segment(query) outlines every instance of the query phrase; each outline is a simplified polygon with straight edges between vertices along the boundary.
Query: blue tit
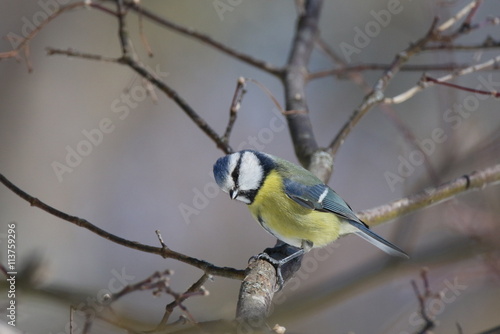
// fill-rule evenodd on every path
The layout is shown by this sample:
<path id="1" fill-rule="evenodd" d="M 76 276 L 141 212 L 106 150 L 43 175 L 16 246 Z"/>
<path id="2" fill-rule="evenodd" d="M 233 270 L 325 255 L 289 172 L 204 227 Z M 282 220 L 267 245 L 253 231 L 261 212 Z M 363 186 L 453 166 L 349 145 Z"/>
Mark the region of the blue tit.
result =
<path id="1" fill-rule="evenodd" d="M 355 214 L 350 207 L 339 195 L 306 169 L 283 159 L 261 152 L 249 150 L 245 150 L 220 157 L 215 164 L 213 170 L 216 182 L 222 190 L 230 195 L 231 199 L 235 199 L 246 203 L 252 215 L 266 231 L 282 241 L 299 249 L 299 251 L 282 260 L 280 265 L 306 252 L 315 247 L 324 247 L 341 236 L 353 233 L 363 238 L 389 254 L 401 257 L 408 258 L 407 254 L 396 246 L 389 242 L 370 230 Z"/>

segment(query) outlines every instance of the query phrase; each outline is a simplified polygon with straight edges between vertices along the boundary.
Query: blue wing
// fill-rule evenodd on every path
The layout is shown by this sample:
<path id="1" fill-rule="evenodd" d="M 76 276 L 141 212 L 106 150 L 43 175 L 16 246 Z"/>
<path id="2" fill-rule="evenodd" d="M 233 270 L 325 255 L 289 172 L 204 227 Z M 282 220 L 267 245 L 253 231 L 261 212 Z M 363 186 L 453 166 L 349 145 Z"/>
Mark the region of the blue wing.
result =
<path id="1" fill-rule="evenodd" d="M 401 257 L 408 258 L 407 254 L 395 245 L 384 239 L 369 229 L 367 225 L 358 218 L 347 203 L 335 192 L 330 188 L 323 184 L 319 184 L 311 186 L 304 185 L 290 180 L 285 180 L 285 192 L 292 200 L 305 207 L 314 210 L 326 212 L 330 212 L 345 219 L 346 222 L 357 229 L 356 234 L 374 245 L 389 254 Z"/>

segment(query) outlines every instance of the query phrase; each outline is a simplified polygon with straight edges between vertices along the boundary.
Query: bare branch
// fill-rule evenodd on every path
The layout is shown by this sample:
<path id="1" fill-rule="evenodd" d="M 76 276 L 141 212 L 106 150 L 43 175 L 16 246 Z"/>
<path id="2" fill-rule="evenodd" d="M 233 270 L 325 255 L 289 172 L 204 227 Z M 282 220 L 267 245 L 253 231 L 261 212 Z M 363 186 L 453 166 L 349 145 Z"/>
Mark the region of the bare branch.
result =
<path id="1" fill-rule="evenodd" d="M 7 179 L 4 175 L 0 174 L 0 182 L 17 195 L 26 201 L 32 206 L 39 208 L 54 216 L 78 226 L 86 229 L 98 235 L 103 238 L 126 247 L 144 252 L 160 255 L 165 258 L 171 258 L 198 268 L 211 275 L 237 279 L 243 279 L 244 271 L 226 267 L 219 267 L 205 261 L 185 255 L 164 247 L 160 248 L 142 244 L 138 242 L 125 239 L 110 233 L 92 224 L 86 220 L 75 216 L 72 216 L 53 207 L 48 205 L 36 198 L 23 191 Z"/>
<path id="2" fill-rule="evenodd" d="M 391 64 L 384 64 L 368 63 L 366 64 L 353 65 L 322 71 L 315 72 L 309 74 L 308 79 L 311 80 L 331 76 L 335 76 L 339 78 L 343 78 L 350 73 L 354 72 L 371 71 L 385 71 Z M 444 64 L 428 64 L 408 65 L 404 65 L 398 70 L 402 72 L 421 72 L 444 71 L 449 72 L 469 68 L 474 65 L 468 64 L 446 63 Z M 496 64 L 488 70 L 498 70 L 500 67 L 497 62 Z"/>
<path id="3" fill-rule="evenodd" d="M 424 76 L 422 80 L 425 82 L 431 82 L 438 85 L 441 85 L 458 89 L 474 93 L 476 94 L 487 95 L 495 97 L 500 97 L 500 92 L 492 91 L 487 91 L 466 87 L 459 85 L 454 84 L 445 82 L 442 82 L 438 80 L 428 76 Z"/>
<path id="4" fill-rule="evenodd" d="M 469 3 L 452 17 L 447 20 L 436 28 L 438 32 L 442 32 L 448 29 L 457 22 L 463 17 L 465 16 L 475 8 L 479 5 L 478 4 L 483 0 L 474 0 Z"/>
<path id="5" fill-rule="evenodd" d="M 329 145 L 329 153 L 333 156 L 335 156 L 348 135 L 355 126 L 368 111 L 374 106 L 384 100 L 384 92 L 390 82 L 394 76 L 400 69 L 411 57 L 420 52 L 427 43 L 435 38 L 435 28 L 437 24 L 437 19 L 434 20 L 429 30 L 425 36 L 397 55 L 389 68 L 385 71 L 383 76 L 379 79 L 374 86 L 372 92 L 365 97 L 362 103 L 353 113 L 348 121 L 339 132 Z"/>
<path id="6" fill-rule="evenodd" d="M 280 76 L 282 72 L 282 69 L 262 60 L 257 59 L 253 57 L 233 49 L 215 40 L 211 37 L 193 29 L 184 27 L 162 17 L 142 7 L 135 1 L 124 1 L 125 6 L 151 20 L 159 25 L 175 31 L 179 33 L 195 39 L 216 49 L 228 55 L 276 76 Z"/>
<path id="7" fill-rule="evenodd" d="M 311 157 L 319 147 L 316 141 L 309 116 L 306 100 L 305 86 L 308 76 L 307 66 L 318 34 L 318 23 L 323 0 L 308 0 L 305 5 L 303 13 L 300 14 L 297 24 L 296 31 L 283 77 L 283 83 L 285 91 L 286 111 L 295 111 L 286 115 L 287 122 L 294 146 L 296 155 L 303 166 L 308 167 L 311 161 Z"/>
<path id="8" fill-rule="evenodd" d="M 415 211 L 420 209 L 429 207 L 443 202 L 463 193 L 473 190 L 480 190 L 487 186 L 492 186 L 500 183 L 500 164 L 478 171 L 467 174 L 437 187 L 428 189 L 408 197 L 371 209 L 356 213 L 357 216 L 371 226 L 375 226 L 382 223 Z"/>
<path id="9" fill-rule="evenodd" d="M 224 143 L 222 139 L 194 109 L 173 89 L 164 82 L 161 79 L 138 62 L 130 58 L 123 58 L 122 62 L 130 67 L 143 77 L 149 81 L 173 100 L 177 103 L 177 104 L 206 135 L 215 142 L 218 148 L 222 150 L 227 154 L 231 153 L 233 150 L 228 144 Z"/>
<path id="10" fill-rule="evenodd" d="M 429 283 L 428 278 L 428 269 L 424 268 L 421 271 L 420 275 L 423 283 L 424 289 L 423 293 L 421 293 L 415 280 L 412 280 L 411 283 L 416 296 L 419 303 L 419 312 L 425 322 L 422 327 L 418 332 L 418 334 L 423 334 L 428 333 L 428 331 L 435 327 L 435 323 L 430 317 L 428 313 L 425 305 L 427 300 L 434 298 L 439 298 L 439 294 L 435 294 L 431 292 Z"/>
<path id="11" fill-rule="evenodd" d="M 122 50 L 122 57 L 132 57 L 133 52 L 132 51 L 129 38 L 128 31 L 126 27 L 125 16 L 126 18 L 126 12 L 124 7 L 123 0 L 116 0 L 117 10 L 117 14 L 119 27 L 118 32 L 120 43 Z"/>
<path id="12" fill-rule="evenodd" d="M 25 56 L 25 60 L 28 68 L 29 73 L 33 70 L 29 59 L 29 43 L 45 26 L 56 18 L 63 13 L 70 10 L 81 7 L 87 6 L 87 4 L 83 1 L 64 6 L 62 6 L 57 10 L 55 11 L 44 20 L 24 38 L 20 41 L 17 47 L 13 50 L 6 52 L 0 53 L 0 60 L 10 58 L 19 58 L 19 53 L 23 52 Z"/>
<path id="13" fill-rule="evenodd" d="M 106 297 L 108 298 L 107 302 L 110 304 L 114 302 L 124 296 L 131 293 L 136 291 L 147 290 L 153 290 L 153 295 L 154 294 L 159 293 L 154 291 L 155 290 L 164 290 L 164 286 L 168 285 L 172 271 L 166 270 L 162 272 L 156 272 L 151 275 L 145 279 L 134 284 L 127 285 L 119 291 Z"/>
<path id="14" fill-rule="evenodd" d="M 471 66 L 454 72 L 441 77 L 434 80 L 440 83 L 446 82 L 458 77 L 480 71 L 493 68 L 498 68 L 498 64 L 500 63 L 500 56 L 498 56 L 482 63 Z M 423 81 L 424 76 L 415 86 L 400 94 L 396 96 L 391 98 L 387 97 L 383 99 L 383 103 L 388 104 L 398 104 L 406 101 L 421 91 L 434 85 L 436 82 L 428 81 Z"/>
<path id="15" fill-rule="evenodd" d="M 488 51 L 489 49 L 494 50 L 500 48 L 500 42 L 494 40 L 488 37 L 483 43 L 479 44 L 468 45 L 454 44 L 444 43 L 435 45 L 431 45 L 424 47 L 423 51 L 475 51 L 479 50 Z M 497 69 L 499 68 L 494 68 Z"/>
<path id="16" fill-rule="evenodd" d="M 173 311 L 178 305 L 191 296 L 195 294 L 200 294 L 200 292 L 203 294 L 207 294 L 206 290 L 203 289 L 203 284 L 211 277 L 205 273 L 190 287 L 182 294 L 172 302 L 167 305 L 165 311 L 164 315 L 162 319 L 155 329 L 154 332 L 163 330 L 167 327 L 167 323 Z"/>
<path id="17" fill-rule="evenodd" d="M 241 102 L 245 93 L 246 93 L 245 86 L 245 78 L 241 77 L 237 80 L 237 84 L 231 105 L 230 110 L 230 114 L 227 126 L 224 134 L 221 139 L 227 144 L 229 143 L 229 138 L 235 122 L 237 117 L 237 114 L 241 106 Z"/>
<path id="18" fill-rule="evenodd" d="M 77 51 L 70 48 L 65 50 L 57 49 L 48 47 L 47 49 L 46 47 L 47 55 L 65 55 L 69 57 L 81 58 L 84 59 L 88 60 L 108 62 L 115 63 L 120 63 L 121 59 L 119 58 L 106 57 L 101 55 L 93 54 L 82 52 Z"/>
<path id="19" fill-rule="evenodd" d="M 216 143 L 217 147 L 226 153 L 230 153 L 234 150 L 226 143 L 222 139 L 208 124 L 175 90 L 169 86 L 156 75 L 150 71 L 143 65 L 130 57 L 124 57 L 117 59 L 101 57 L 102 56 L 79 52 L 70 49 L 64 50 L 48 48 L 48 54 L 53 55 L 65 55 L 71 57 L 75 57 L 92 60 L 115 62 L 129 66 L 131 68 L 137 73 L 171 98 L 206 135 Z"/>
<path id="20" fill-rule="evenodd" d="M 152 49 L 144 32 L 144 28 L 143 19 L 142 10 L 139 10 L 138 13 L 139 34 L 140 34 L 141 41 L 148 54 L 149 57 L 153 57 L 154 55 Z"/>

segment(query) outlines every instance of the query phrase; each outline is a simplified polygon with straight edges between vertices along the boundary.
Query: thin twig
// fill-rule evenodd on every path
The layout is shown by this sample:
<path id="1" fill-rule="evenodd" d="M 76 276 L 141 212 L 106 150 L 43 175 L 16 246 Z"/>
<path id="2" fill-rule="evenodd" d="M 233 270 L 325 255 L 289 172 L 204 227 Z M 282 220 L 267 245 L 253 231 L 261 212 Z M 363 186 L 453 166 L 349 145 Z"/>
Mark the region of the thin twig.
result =
<path id="1" fill-rule="evenodd" d="M 162 319 L 155 329 L 154 332 L 163 330 L 167 327 L 167 323 L 169 319 L 175 308 L 182 302 L 194 294 L 198 294 L 199 291 L 206 295 L 208 292 L 203 289 L 203 285 L 210 277 L 210 275 L 204 274 L 194 283 L 182 294 L 181 294 L 179 298 L 170 303 L 166 306 L 164 315 Z"/>
<path id="2" fill-rule="evenodd" d="M 148 69 L 138 62 L 130 58 L 123 58 L 122 63 L 127 65 L 143 77 L 149 81 L 168 96 L 168 97 L 172 99 L 205 134 L 216 143 L 217 147 L 228 154 L 234 151 L 232 149 L 228 144 L 224 143 L 222 139 L 194 109 L 172 88 L 163 81 L 155 74 L 149 71 Z"/>
<path id="3" fill-rule="evenodd" d="M 279 112 L 285 115 L 285 114 L 291 112 L 289 111 L 285 111 L 281 105 L 278 100 L 266 86 L 257 80 L 255 79 L 250 78 L 246 78 L 245 80 L 254 84 L 263 91 L 266 96 L 271 100 Z"/>
<path id="4" fill-rule="evenodd" d="M 452 17 L 447 20 L 440 25 L 436 28 L 438 32 L 442 32 L 448 29 L 453 25 L 459 20 L 466 15 L 477 6 L 477 3 L 482 0 L 474 0 L 469 3 L 465 6 Z"/>
<path id="5" fill-rule="evenodd" d="M 158 77 L 157 75 L 150 71 L 143 65 L 130 57 L 123 57 L 116 60 L 109 58 L 102 59 L 101 56 L 84 53 L 69 49 L 65 50 L 49 48 L 47 53 L 54 55 L 63 55 L 91 60 L 102 60 L 114 62 L 128 66 L 145 79 L 149 81 L 153 85 L 163 92 L 177 104 L 187 115 L 210 139 L 216 143 L 217 147 L 227 154 L 231 153 L 233 151 L 231 147 L 223 141 L 221 137 L 208 124 L 177 92 Z"/>
<path id="6" fill-rule="evenodd" d="M 81 52 L 71 49 L 62 50 L 60 49 L 56 49 L 48 47 L 47 49 L 46 47 L 47 55 L 65 55 L 69 57 L 81 58 L 83 59 L 96 61 L 100 61 L 114 63 L 120 63 L 121 59 L 122 58 L 116 58 L 108 57 L 100 55 Z"/>
<path id="7" fill-rule="evenodd" d="M 171 258 L 198 268 L 202 270 L 206 273 L 218 276 L 236 279 L 242 279 L 245 271 L 227 267 L 218 267 L 208 262 L 179 253 L 168 248 L 160 248 L 147 245 L 125 239 L 110 233 L 92 224 L 87 220 L 74 216 L 68 214 L 48 205 L 36 198 L 23 191 L 7 179 L 4 175 L 0 174 L 0 182 L 17 195 L 26 201 L 32 206 L 36 207 L 54 216 L 90 231 L 105 239 L 129 248 L 149 253 L 160 255 L 165 258 Z"/>
<path id="8" fill-rule="evenodd" d="M 19 42 L 18 46 L 14 49 L 10 51 L 0 53 L 0 59 L 15 58 L 19 58 L 19 53 L 23 52 L 25 56 L 25 60 L 30 73 L 33 69 L 29 60 L 29 43 L 45 26 L 56 18 L 63 13 L 69 11 L 73 9 L 87 6 L 86 2 L 82 1 L 75 3 L 60 7 L 39 24 L 38 26 Z M 94 7 L 101 9 L 100 7 L 92 5 Z"/>
<path id="9" fill-rule="evenodd" d="M 168 249 L 168 248 L 163 239 L 161 235 L 161 234 L 160 230 L 155 230 L 155 232 L 163 249 Z"/>
<path id="10" fill-rule="evenodd" d="M 471 92 L 476 94 L 487 95 L 496 97 L 500 97 L 500 92 L 492 91 L 488 91 L 471 88 L 455 84 L 444 82 L 442 82 L 437 79 L 428 76 L 424 76 L 422 80 L 425 82 L 431 82 L 436 84 L 454 88 L 465 91 Z"/>
<path id="11" fill-rule="evenodd" d="M 463 22 L 461 28 L 460 26 L 460 30 L 469 30 L 472 25 L 472 20 L 474 16 L 475 16 L 479 8 L 483 1 L 484 0 L 476 0 L 474 4 L 474 6 L 469 12 L 467 16 Z"/>
<path id="12" fill-rule="evenodd" d="M 433 294 L 430 289 L 428 278 L 428 269 L 423 268 L 420 273 L 424 288 L 424 292 L 421 293 L 415 280 L 411 280 L 411 284 L 416 296 L 419 303 L 419 312 L 423 320 L 425 321 L 422 327 L 417 333 L 422 334 L 428 333 L 428 331 L 435 327 L 435 323 L 430 317 L 427 311 L 426 305 L 426 301 L 432 298 L 437 298 L 440 296 L 437 294 Z"/>
<path id="13" fill-rule="evenodd" d="M 142 10 L 140 9 L 137 14 L 138 14 L 138 19 L 139 33 L 141 41 L 148 54 L 149 58 L 154 56 L 150 43 L 148 41 L 148 40 L 144 31 L 144 27 Z"/>
<path id="14" fill-rule="evenodd" d="M 225 131 L 222 137 L 222 141 L 224 141 L 227 145 L 229 142 L 229 138 L 235 122 L 237 117 L 237 114 L 240 108 L 243 97 L 246 92 L 245 85 L 245 78 L 241 77 L 238 79 L 230 109 L 228 123 Z"/>
<path id="15" fill-rule="evenodd" d="M 348 74 L 353 72 L 374 71 L 385 71 L 391 64 L 386 64 L 366 63 L 368 64 L 350 65 L 343 67 L 310 73 L 308 76 L 308 80 L 312 80 L 331 76 L 335 76 L 339 78 L 345 78 Z M 426 64 L 404 65 L 401 67 L 399 71 L 404 72 L 404 71 L 411 72 L 423 72 L 444 71 L 449 72 L 469 68 L 474 65 L 468 64 L 447 63 L 443 64 Z M 498 70 L 500 67 L 498 65 L 490 69 Z M 424 50 L 428 50 L 427 46 Z M 498 47 L 500 47 L 499 43 Z"/>
<path id="16" fill-rule="evenodd" d="M 163 285 L 169 285 L 169 278 L 172 274 L 172 270 L 166 270 L 162 272 L 155 272 L 150 276 L 143 280 L 134 284 L 127 285 L 119 291 L 108 296 L 106 302 L 109 304 L 114 302 L 122 297 L 135 291 L 148 290 L 152 290 L 156 289 L 161 290 Z"/>
<path id="17" fill-rule="evenodd" d="M 486 51 L 490 49 L 494 50 L 500 48 L 500 42 L 490 39 L 492 38 L 487 38 L 483 43 L 479 44 L 466 45 L 458 44 L 450 44 L 446 43 L 434 45 L 429 45 L 424 47 L 422 51 L 468 51 L 473 51 L 482 50 Z"/>
<path id="18" fill-rule="evenodd" d="M 122 50 L 122 57 L 132 57 L 133 52 L 132 51 L 130 43 L 128 31 L 126 27 L 126 21 L 125 23 L 126 15 L 126 9 L 125 11 L 123 0 L 116 0 L 117 12 L 118 21 L 119 27 L 118 32 L 120 43 Z"/>
<path id="19" fill-rule="evenodd" d="M 482 63 L 474 65 L 464 69 L 458 70 L 450 74 L 440 77 L 434 80 L 442 83 L 453 79 L 465 75 L 492 68 L 498 68 L 498 64 L 500 63 L 500 56 L 498 56 Z M 391 98 L 387 97 L 383 99 L 383 103 L 388 104 L 398 104 L 406 101 L 421 91 L 434 85 L 436 83 L 429 81 L 425 82 L 422 78 L 415 86 Z"/>

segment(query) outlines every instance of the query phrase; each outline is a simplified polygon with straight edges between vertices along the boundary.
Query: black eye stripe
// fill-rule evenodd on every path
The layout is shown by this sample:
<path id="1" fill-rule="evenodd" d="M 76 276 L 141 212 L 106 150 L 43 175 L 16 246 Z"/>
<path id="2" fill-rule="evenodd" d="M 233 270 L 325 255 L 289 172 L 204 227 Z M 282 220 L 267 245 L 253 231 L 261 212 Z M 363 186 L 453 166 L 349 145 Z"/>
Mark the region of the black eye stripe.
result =
<path id="1" fill-rule="evenodd" d="M 240 154 L 239 158 L 235 167 L 231 174 L 231 176 L 234 182 L 235 186 L 235 188 L 238 188 L 239 186 L 239 181 L 240 170 L 243 154 Z"/>

